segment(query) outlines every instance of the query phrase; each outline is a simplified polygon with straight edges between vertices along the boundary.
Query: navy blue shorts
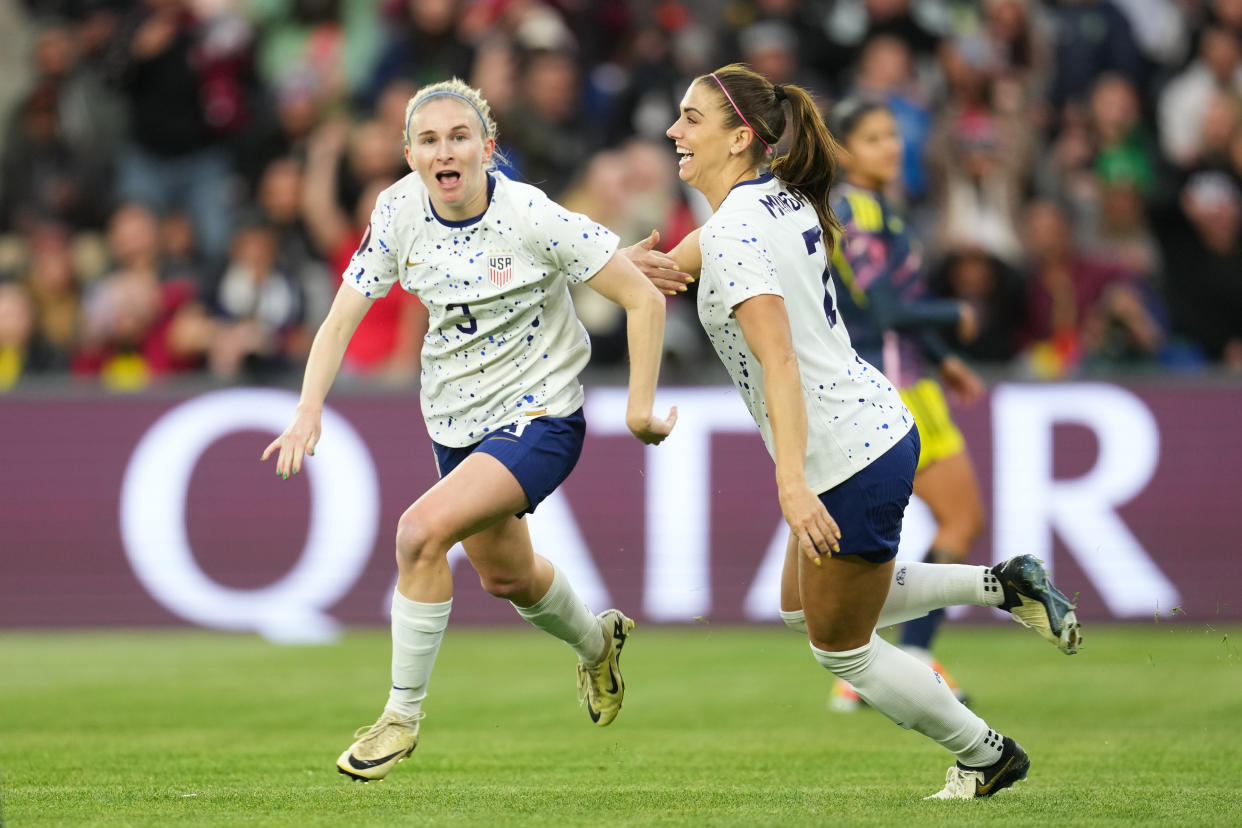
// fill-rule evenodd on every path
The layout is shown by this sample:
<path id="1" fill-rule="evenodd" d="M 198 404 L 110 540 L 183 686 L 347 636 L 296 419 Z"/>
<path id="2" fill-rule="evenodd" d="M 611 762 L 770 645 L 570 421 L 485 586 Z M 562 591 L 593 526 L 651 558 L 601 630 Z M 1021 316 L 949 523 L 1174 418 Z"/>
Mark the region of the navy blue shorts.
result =
<path id="1" fill-rule="evenodd" d="M 529 418 L 494 431 L 478 443 L 463 447 L 448 447 L 432 441 L 440 478 L 447 476 L 468 456 L 476 451 L 488 454 L 499 460 L 516 477 L 530 504 L 517 517 L 530 513 L 563 482 L 573 469 L 580 456 L 585 434 L 585 418 L 581 407 L 575 413 L 563 418 L 541 417 Z"/>
<path id="2" fill-rule="evenodd" d="M 868 466 L 840 484 L 818 496 L 841 530 L 840 551 L 833 555 L 856 555 L 873 563 L 883 563 L 897 556 L 903 515 L 912 493 L 913 481 L 921 450 L 921 441 L 916 427 L 912 426 L 906 436 Z"/>

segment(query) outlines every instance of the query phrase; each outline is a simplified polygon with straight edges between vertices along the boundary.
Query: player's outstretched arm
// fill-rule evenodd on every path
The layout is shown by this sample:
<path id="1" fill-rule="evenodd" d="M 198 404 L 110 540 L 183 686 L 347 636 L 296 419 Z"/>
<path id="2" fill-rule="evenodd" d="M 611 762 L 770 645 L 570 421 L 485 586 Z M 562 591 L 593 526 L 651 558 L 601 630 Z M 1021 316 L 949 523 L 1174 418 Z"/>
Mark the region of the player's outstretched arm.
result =
<path id="1" fill-rule="evenodd" d="M 671 432 L 676 420 L 676 407 L 664 418 L 657 417 L 652 412 L 662 353 L 665 316 L 665 300 L 653 285 L 624 254 L 619 251 L 586 284 L 626 310 L 630 368 L 629 389 L 626 422 L 632 433 L 645 444 L 658 444 Z"/>
<path id="2" fill-rule="evenodd" d="M 772 432 L 779 500 L 783 514 L 797 540 L 801 553 L 819 566 L 821 555 L 839 551 L 839 528 L 818 497 L 809 487 L 805 475 L 805 460 L 807 452 L 807 431 L 806 408 L 797 358 L 783 297 L 772 294 L 760 294 L 746 299 L 733 309 L 745 341 L 763 368 L 765 403 Z"/>
<path id="3" fill-rule="evenodd" d="M 305 454 L 313 455 L 320 433 L 323 402 L 338 371 L 347 346 L 357 326 L 374 301 L 342 283 L 327 317 L 317 332 L 308 357 L 300 398 L 293 421 L 287 429 L 267 446 L 260 459 L 265 462 L 273 453 L 277 453 L 277 475 L 285 479 L 299 471 Z"/>
<path id="4" fill-rule="evenodd" d="M 696 229 L 685 237 L 672 251 L 666 254 L 655 249 L 660 237 L 658 230 L 652 230 L 648 237 L 619 251 L 632 261 L 647 278 L 664 294 L 673 295 L 686 290 L 688 285 L 698 277 L 701 266 L 701 254 L 698 243 L 700 230 Z"/>

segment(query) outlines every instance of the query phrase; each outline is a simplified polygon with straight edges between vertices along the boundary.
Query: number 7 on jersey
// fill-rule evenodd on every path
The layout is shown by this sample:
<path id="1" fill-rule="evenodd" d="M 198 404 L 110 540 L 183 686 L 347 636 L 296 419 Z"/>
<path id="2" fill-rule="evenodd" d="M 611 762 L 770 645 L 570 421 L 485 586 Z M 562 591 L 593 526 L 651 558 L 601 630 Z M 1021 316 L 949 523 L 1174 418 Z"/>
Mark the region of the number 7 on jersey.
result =
<path id="1" fill-rule="evenodd" d="M 831 327 L 837 323 L 838 316 L 834 305 L 833 296 L 829 283 L 831 279 L 830 266 L 825 266 L 822 276 L 825 291 L 824 302 L 824 313 Z M 818 226 L 808 229 L 801 234 L 806 245 L 808 255 L 815 255 L 816 247 L 822 240 L 822 229 Z"/>

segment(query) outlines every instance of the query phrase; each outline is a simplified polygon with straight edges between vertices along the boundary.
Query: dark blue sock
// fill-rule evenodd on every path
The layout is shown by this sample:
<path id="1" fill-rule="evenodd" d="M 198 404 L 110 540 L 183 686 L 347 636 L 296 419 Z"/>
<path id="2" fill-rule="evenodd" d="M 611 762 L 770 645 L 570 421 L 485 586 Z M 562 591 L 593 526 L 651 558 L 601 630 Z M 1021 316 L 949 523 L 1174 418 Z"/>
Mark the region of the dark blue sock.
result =
<path id="1" fill-rule="evenodd" d="M 900 645 L 904 647 L 917 647 L 930 651 L 932 641 L 939 626 L 945 616 L 944 609 L 937 609 L 923 617 L 904 622 L 900 638 Z"/>

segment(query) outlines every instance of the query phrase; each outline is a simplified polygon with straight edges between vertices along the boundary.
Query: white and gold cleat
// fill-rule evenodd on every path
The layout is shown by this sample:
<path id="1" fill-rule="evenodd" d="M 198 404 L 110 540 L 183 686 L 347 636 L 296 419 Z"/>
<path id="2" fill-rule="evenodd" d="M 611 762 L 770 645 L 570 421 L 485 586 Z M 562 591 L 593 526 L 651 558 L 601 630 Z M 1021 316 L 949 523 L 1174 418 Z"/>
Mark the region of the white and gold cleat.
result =
<path id="1" fill-rule="evenodd" d="M 340 773 L 363 782 L 382 780 L 396 765 L 412 753 L 418 743 L 419 721 L 425 716 L 422 712 L 403 717 L 386 710 L 373 725 L 361 727 L 355 733 L 356 742 L 338 758 L 337 767 Z"/>
<path id="2" fill-rule="evenodd" d="M 603 659 L 597 665 L 588 665 L 581 662 L 577 665 L 579 702 L 585 702 L 591 719 L 599 726 L 606 726 L 614 720 L 620 710 L 625 692 L 625 684 L 619 668 L 619 659 L 625 642 L 635 626 L 635 622 L 622 614 L 619 610 L 609 609 L 599 614 L 597 618 L 608 642 L 608 649 Z"/>

